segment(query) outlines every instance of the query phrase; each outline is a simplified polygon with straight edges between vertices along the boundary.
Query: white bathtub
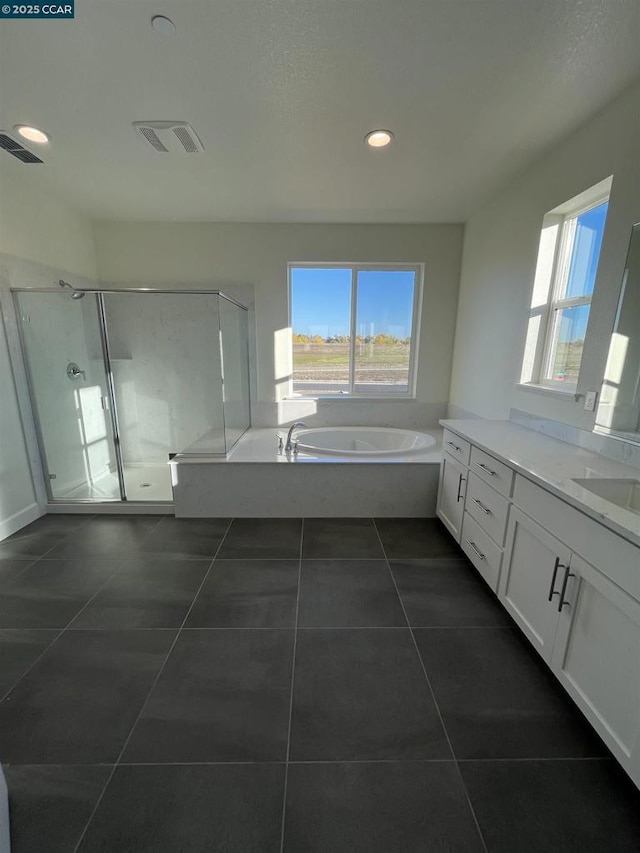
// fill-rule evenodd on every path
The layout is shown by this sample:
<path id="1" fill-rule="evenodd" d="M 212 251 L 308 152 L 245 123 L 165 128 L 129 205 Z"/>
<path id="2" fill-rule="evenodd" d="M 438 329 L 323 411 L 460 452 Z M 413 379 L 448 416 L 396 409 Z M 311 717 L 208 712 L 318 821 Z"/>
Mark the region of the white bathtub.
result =
<path id="1" fill-rule="evenodd" d="M 416 431 L 393 428 L 375 427 L 321 427 L 316 428 L 302 428 L 295 431 L 292 439 L 297 442 L 298 452 L 318 456 L 360 457 L 401 456 L 423 453 L 437 443 L 433 436 Z"/>

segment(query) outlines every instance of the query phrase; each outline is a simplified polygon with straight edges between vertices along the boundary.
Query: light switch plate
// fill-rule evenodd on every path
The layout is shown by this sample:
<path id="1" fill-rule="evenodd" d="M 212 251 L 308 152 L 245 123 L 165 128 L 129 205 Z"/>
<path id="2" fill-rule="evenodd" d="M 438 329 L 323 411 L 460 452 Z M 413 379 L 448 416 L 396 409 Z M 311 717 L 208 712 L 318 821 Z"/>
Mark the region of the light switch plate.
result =
<path id="1" fill-rule="evenodd" d="M 595 410 L 597 397 L 598 392 L 594 391 L 587 391 L 585 394 L 584 410 L 591 412 Z"/>

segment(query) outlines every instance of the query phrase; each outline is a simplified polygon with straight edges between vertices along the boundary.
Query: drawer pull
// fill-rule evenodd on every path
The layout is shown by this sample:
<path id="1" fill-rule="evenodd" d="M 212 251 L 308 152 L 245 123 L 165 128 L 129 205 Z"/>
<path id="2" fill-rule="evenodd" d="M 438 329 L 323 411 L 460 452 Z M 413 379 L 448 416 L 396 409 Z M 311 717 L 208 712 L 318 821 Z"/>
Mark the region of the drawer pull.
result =
<path id="1" fill-rule="evenodd" d="M 490 515 L 492 514 L 491 510 L 484 506 L 482 502 L 479 499 L 475 498 L 477 499 L 473 499 L 474 503 L 482 510 L 485 515 Z"/>
<path id="2" fill-rule="evenodd" d="M 472 464 L 474 464 L 477 466 L 490 476 L 495 476 L 496 472 L 492 470 L 487 466 L 483 463 L 476 461 Z"/>
<path id="3" fill-rule="evenodd" d="M 450 441 L 445 442 L 457 452 L 461 452 L 461 447 Z"/>
<path id="4" fill-rule="evenodd" d="M 556 557 L 554 565 L 553 571 L 548 597 L 548 601 L 551 602 L 553 597 L 560 594 L 558 591 L 555 591 L 555 586 L 558 570 L 560 566 L 567 568 L 565 565 L 560 563 L 560 558 Z"/>
<path id="5" fill-rule="evenodd" d="M 571 577 L 575 577 L 574 573 L 570 572 L 569 566 L 565 566 L 565 574 L 560 595 L 560 600 L 558 606 L 558 611 L 560 613 L 565 605 L 569 605 L 572 603 L 564 598 L 569 578 Z"/>
<path id="6" fill-rule="evenodd" d="M 461 495 L 462 483 L 465 482 L 466 478 L 461 474 L 460 473 L 459 478 L 458 488 L 456 501 L 457 503 L 461 500 Z"/>
<path id="7" fill-rule="evenodd" d="M 484 554 L 480 552 L 475 543 L 470 540 L 467 540 L 467 544 L 471 547 L 477 556 L 480 560 L 485 560 L 486 558 Z"/>

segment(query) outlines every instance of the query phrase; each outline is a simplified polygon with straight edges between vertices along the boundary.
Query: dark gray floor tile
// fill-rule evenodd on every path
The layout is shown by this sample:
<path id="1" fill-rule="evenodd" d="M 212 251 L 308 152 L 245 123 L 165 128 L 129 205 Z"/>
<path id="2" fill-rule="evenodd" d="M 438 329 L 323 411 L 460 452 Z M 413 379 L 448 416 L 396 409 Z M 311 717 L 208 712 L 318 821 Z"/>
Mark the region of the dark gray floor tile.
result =
<path id="1" fill-rule="evenodd" d="M 409 630 L 397 629 L 340 629 L 318 630 L 299 630 L 297 641 L 290 755 L 292 760 L 412 759 L 450 758 L 451 754 Z"/>
<path id="2" fill-rule="evenodd" d="M 543 851 L 557 851 L 563 853 L 601 853 L 608 850 L 617 853 L 636 853 L 640 848 L 640 793 L 613 760 L 580 761 L 530 761 L 464 762 L 459 765 L 480 826 L 490 853 L 539 853 Z"/>
<path id="3" fill-rule="evenodd" d="M 19 764 L 41 764 L 72 763 L 77 764 L 114 763 L 175 637 L 175 631 L 88 631 L 64 633 L 50 648 L 0 705 L 0 754 L 4 762 Z"/>
<path id="4" fill-rule="evenodd" d="M 34 558 L 0 558 L 0 587 L 13 580 L 34 562 Z"/>
<path id="5" fill-rule="evenodd" d="M 181 634 L 138 722 L 122 759 L 129 763 L 241 761 L 281 761 L 286 755 L 294 632 L 290 630 L 187 630 Z"/>
<path id="6" fill-rule="evenodd" d="M 262 765 L 118 767 L 80 846 L 79 853 L 210 853 L 216 851 L 232 853 L 278 853 L 280 846 L 284 765 L 262 764 Z"/>
<path id="7" fill-rule="evenodd" d="M 195 602 L 186 625 L 187 628 L 294 628 L 295 622 L 299 567 L 299 560 L 236 560 L 224 561 L 216 560 L 206 581 Z"/>
<path id="8" fill-rule="evenodd" d="M 178 558 L 206 558 L 210 560 L 214 557 L 230 524 L 231 519 L 180 519 L 170 516 L 166 516 L 161 519 L 159 524 L 139 546 L 140 553 L 155 553 Z"/>
<path id="9" fill-rule="evenodd" d="M 99 557 L 107 557 L 125 555 L 138 550 L 146 538 L 160 522 L 161 516 L 110 516 L 96 516 L 60 542 L 47 556 L 53 558 L 70 558 L 88 555 Z"/>
<path id="10" fill-rule="evenodd" d="M 17 766 L 4 768 L 9 792 L 12 853 L 72 853 L 77 844 L 111 772 L 111 766 L 95 766 L 51 765 L 47 766 Z"/>
<path id="11" fill-rule="evenodd" d="M 302 565 L 298 623 L 300 627 L 406 627 L 406 621 L 386 560 L 359 560 L 304 560 Z"/>
<path id="12" fill-rule="evenodd" d="M 30 558 L 36 559 L 50 552 L 55 546 L 64 541 L 64 536 L 48 533 L 26 533 L 21 531 L 0 542 L 0 559 Z"/>
<path id="13" fill-rule="evenodd" d="M 51 513 L 41 517 L 21 530 L 17 535 L 24 534 L 52 534 L 62 537 L 70 535 L 86 524 L 89 521 L 95 517 L 93 514 L 65 514 Z"/>
<path id="14" fill-rule="evenodd" d="M 313 559 L 335 558 L 339 559 L 352 558 L 383 558 L 384 556 L 373 520 L 365 518 L 305 518 L 303 537 L 303 558 Z"/>
<path id="15" fill-rule="evenodd" d="M 0 634 L 0 700 L 18 680 L 58 635 L 59 631 L 53 630 L 1 629 Z"/>
<path id="16" fill-rule="evenodd" d="M 210 564 L 208 560 L 175 560 L 158 557 L 139 557 L 126 562 L 81 612 L 71 625 L 72 629 L 97 628 L 179 628 L 184 619 Z"/>
<path id="17" fill-rule="evenodd" d="M 438 519 L 434 518 L 423 519 L 411 518 L 407 519 L 379 518 L 375 521 L 387 558 L 392 559 L 452 557 L 460 557 L 462 552 L 456 543 Z"/>
<path id="18" fill-rule="evenodd" d="M 56 560 L 43 559 L 35 563 L 12 581 L 4 586 L 0 598 L 0 627 L 51 628 L 64 628 L 97 591 L 118 569 L 123 561 L 85 557 L 76 559 Z"/>
<path id="19" fill-rule="evenodd" d="M 459 758 L 542 758 L 599 756 L 607 753 L 600 741 L 537 655 L 513 627 L 482 628 L 415 629 L 414 634 L 455 754 Z"/>
<path id="20" fill-rule="evenodd" d="M 250 518 L 235 518 L 232 523 L 218 554 L 218 559 L 247 559 L 251 558 L 262 559 L 298 559 L 300 554 L 302 519 L 268 518 L 264 519 Z"/>
<path id="21" fill-rule="evenodd" d="M 290 764 L 288 775 L 284 853 L 433 853 L 480 853 L 483 847 L 455 764 L 451 762 L 387 762 L 351 764 Z"/>
<path id="22" fill-rule="evenodd" d="M 490 626 L 511 624 L 509 618 L 495 596 L 466 559 L 423 559 L 419 560 L 391 561 L 390 565 L 411 625 L 427 627 L 450 626 Z"/>

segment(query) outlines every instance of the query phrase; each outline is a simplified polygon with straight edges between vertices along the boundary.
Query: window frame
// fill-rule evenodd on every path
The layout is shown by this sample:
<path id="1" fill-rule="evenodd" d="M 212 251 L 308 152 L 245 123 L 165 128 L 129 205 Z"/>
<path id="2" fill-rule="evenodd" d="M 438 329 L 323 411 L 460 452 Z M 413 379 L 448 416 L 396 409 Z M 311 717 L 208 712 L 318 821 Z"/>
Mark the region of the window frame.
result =
<path id="1" fill-rule="evenodd" d="M 540 321 L 530 379 L 526 380 L 521 376 L 519 387 L 575 396 L 579 380 L 570 383 L 549 377 L 557 346 L 555 327 L 562 310 L 586 305 L 591 306 L 593 294 L 575 297 L 562 297 L 560 292 L 567 287 L 574 246 L 577 220 L 583 214 L 610 200 L 612 179 L 608 179 L 544 215 L 541 236 L 547 228 L 557 227 L 548 278 L 546 301 L 529 309 L 529 322 L 536 316 L 540 316 Z M 541 260 L 538 255 L 535 278 L 540 274 Z M 521 375 L 525 370 L 526 351 L 522 359 Z M 578 375 L 582 368 L 583 351 L 578 370 Z M 525 335 L 525 349 L 528 335 Z"/>
<path id="2" fill-rule="evenodd" d="M 306 399 L 344 400 L 355 399 L 392 400 L 401 401 L 416 398 L 417 386 L 417 369 L 422 313 L 422 306 L 424 283 L 424 263 L 356 262 L 302 262 L 289 262 L 287 266 L 288 326 L 292 335 L 292 270 L 297 269 L 348 269 L 351 273 L 349 368 L 349 389 L 343 392 L 328 394 L 306 394 L 294 391 L 293 366 L 293 343 L 291 338 L 291 375 L 287 399 L 301 400 Z M 394 271 L 414 273 L 414 288 L 412 308 L 411 339 L 407 388 L 406 392 L 377 393 L 355 391 L 355 377 L 356 365 L 355 352 L 356 342 L 358 273 L 362 271 Z"/>

